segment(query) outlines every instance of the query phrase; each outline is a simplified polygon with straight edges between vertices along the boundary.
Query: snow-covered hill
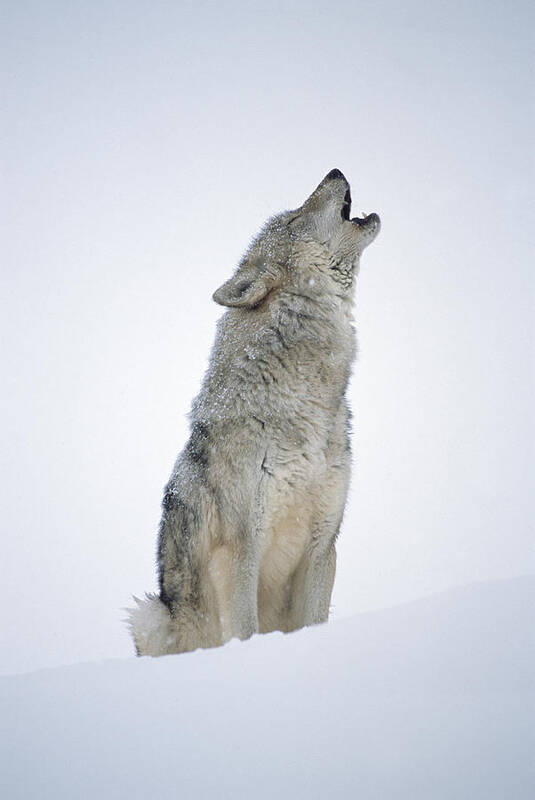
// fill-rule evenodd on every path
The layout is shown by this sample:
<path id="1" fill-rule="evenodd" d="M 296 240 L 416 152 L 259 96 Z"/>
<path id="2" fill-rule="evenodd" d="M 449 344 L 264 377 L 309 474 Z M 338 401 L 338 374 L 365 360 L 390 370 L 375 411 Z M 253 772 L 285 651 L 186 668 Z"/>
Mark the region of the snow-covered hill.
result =
<path id="1" fill-rule="evenodd" d="M 340 798 L 513 799 L 534 797 L 534 626 L 535 576 L 520 579 L 472 585 L 392 609 L 370 613 L 289 635 L 273 634 L 227 645 L 220 649 L 158 659 L 133 659 L 86 664 L 0 679 L 2 741 L 0 779 L 3 797 L 14 798 L 181 798 Z"/>

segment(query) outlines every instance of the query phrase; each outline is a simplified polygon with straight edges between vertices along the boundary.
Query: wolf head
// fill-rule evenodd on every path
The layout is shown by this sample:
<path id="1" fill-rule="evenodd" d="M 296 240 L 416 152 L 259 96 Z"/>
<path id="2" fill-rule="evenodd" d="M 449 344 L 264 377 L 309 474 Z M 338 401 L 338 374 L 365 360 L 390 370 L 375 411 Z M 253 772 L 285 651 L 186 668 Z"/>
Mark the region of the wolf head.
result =
<path id="1" fill-rule="evenodd" d="M 350 296 L 355 277 L 358 273 L 360 254 L 376 237 L 380 228 L 380 218 L 374 213 L 362 218 L 350 218 L 351 198 L 349 183 L 339 169 L 333 169 L 327 174 L 314 191 L 297 210 L 284 212 L 271 219 L 252 243 L 239 265 L 233 277 L 221 286 L 212 297 L 219 304 L 231 307 L 252 308 L 262 303 L 276 289 L 312 296 L 333 294 Z"/>

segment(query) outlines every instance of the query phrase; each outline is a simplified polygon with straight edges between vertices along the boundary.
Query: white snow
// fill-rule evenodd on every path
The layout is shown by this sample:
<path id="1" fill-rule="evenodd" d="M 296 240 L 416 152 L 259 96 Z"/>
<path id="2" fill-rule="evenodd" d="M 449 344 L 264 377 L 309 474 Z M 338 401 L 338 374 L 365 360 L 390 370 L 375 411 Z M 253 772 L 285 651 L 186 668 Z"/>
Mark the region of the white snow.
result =
<path id="1" fill-rule="evenodd" d="M 374 612 L 289 635 L 271 634 L 208 651 L 156 659 L 128 659 L 78 665 L 0 679 L 2 740 L 0 772 L 4 798 L 20 798 L 243 798 L 426 798 L 515 799 L 535 797 L 533 699 L 534 673 L 532 609 L 535 596 L 535 576 L 473 585 L 382 611 Z"/>

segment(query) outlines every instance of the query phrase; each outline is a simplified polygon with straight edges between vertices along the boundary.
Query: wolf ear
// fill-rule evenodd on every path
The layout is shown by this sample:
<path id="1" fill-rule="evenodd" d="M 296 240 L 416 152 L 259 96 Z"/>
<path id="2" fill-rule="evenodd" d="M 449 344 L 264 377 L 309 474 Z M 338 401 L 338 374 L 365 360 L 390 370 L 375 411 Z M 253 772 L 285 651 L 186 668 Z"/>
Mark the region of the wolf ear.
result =
<path id="1" fill-rule="evenodd" d="M 275 282 L 271 276 L 265 273 L 238 270 L 236 274 L 221 286 L 213 295 L 214 301 L 221 305 L 232 307 L 247 307 L 251 308 L 259 304 L 274 286 Z"/>

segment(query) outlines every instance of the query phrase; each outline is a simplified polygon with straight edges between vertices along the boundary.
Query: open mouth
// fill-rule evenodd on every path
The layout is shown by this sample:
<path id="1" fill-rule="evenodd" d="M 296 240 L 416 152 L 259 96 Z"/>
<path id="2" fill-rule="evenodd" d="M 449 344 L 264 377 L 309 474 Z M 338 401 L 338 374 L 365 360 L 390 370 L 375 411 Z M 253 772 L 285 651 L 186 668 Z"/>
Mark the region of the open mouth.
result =
<path id="1" fill-rule="evenodd" d="M 349 221 L 350 220 L 351 198 L 350 190 L 348 188 L 344 197 L 344 202 L 342 207 L 341 212 L 342 219 Z"/>
<path id="2" fill-rule="evenodd" d="M 379 224 L 380 220 L 378 215 L 374 212 L 368 215 L 364 215 L 363 217 L 356 217 L 350 220 L 353 223 L 361 227 L 367 226 L 371 226 L 375 229 Z"/>
<path id="3" fill-rule="evenodd" d="M 351 206 L 351 197 L 350 190 L 347 189 L 341 211 L 341 215 L 343 220 L 352 222 L 360 226 L 365 225 L 373 221 L 375 223 L 379 221 L 378 215 L 374 213 L 360 217 L 357 216 L 352 219 L 350 218 Z"/>

